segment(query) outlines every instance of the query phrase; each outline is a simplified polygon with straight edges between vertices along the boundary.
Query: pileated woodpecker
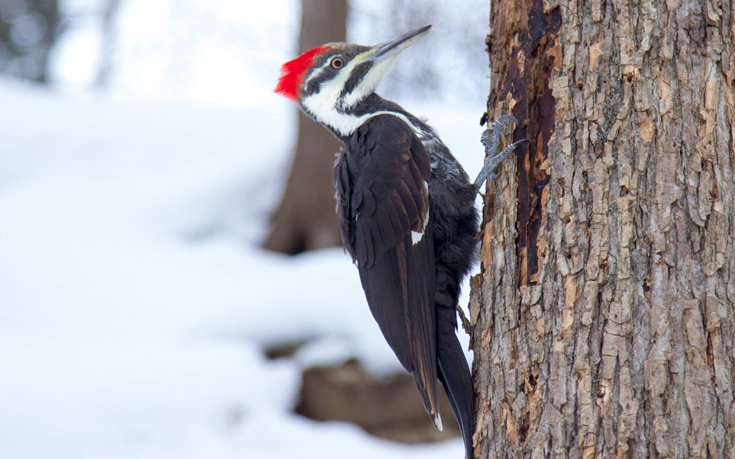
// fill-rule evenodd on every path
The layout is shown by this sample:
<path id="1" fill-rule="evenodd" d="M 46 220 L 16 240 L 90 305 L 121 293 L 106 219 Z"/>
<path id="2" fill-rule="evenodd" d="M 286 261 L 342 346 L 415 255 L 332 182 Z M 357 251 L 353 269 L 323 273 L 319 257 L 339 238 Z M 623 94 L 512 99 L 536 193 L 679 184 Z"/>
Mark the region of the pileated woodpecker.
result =
<path id="1" fill-rule="evenodd" d="M 406 370 L 412 373 L 424 406 L 438 429 L 442 429 L 437 396 L 437 379 L 442 382 L 460 427 L 468 458 L 472 457 L 472 438 L 475 428 L 474 394 L 470 371 L 456 335 L 457 324 L 456 309 L 462 280 L 469 272 L 477 256 L 479 216 L 474 204 L 475 197 L 486 177 L 496 178 L 495 168 L 520 142 L 513 143 L 497 154 L 501 122 L 516 119 L 507 115 L 495 122 L 481 139 L 489 153 L 483 168 L 474 183 L 440 139 L 428 125 L 398 105 L 375 94 L 376 86 L 400 52 L 423 37 L 431 29 L 430 25 L 409 32 L 389 42 L 371 47 L 344 43 L 332 43 L 312 49 L 283 65 L 276 92 L 296 101 L 304 112 L 330 130 L 344 145 L 336 160 L 334 176 L 339 224 L 344 245 L 357 266 L 370 309 L 388 343 Z"/>

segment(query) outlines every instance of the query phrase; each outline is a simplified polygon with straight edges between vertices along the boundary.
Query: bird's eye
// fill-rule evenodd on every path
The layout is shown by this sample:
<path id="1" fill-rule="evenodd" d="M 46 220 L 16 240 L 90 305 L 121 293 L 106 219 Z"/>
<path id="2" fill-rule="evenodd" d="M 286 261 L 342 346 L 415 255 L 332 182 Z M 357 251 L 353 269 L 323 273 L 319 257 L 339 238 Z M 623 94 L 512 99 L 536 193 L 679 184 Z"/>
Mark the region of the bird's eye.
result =
<path id="1" fill-rule="evenodd" d="M 331 67 L 335 69 L 339 69 L 343 67 L 344 63 L 342 59 L 338 58 L 334 58 L 331 63 Z"/>

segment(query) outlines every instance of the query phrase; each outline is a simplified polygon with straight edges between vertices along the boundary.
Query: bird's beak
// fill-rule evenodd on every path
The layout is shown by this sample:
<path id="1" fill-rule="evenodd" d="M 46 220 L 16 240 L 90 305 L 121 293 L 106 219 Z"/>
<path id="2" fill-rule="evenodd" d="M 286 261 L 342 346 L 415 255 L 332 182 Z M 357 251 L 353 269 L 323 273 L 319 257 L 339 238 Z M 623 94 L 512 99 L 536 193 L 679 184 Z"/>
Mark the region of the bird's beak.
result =
<path id="1" fill-rule="evenodd" d="M 423 27 L 410 31 L 386 43 L 377 45 L 372 48 L 370 54 L 365 59 L 365 61 L 373 61 L 376 63 L 387 60 L 389 61 L 396 57 L 402 51 L 419 40 L 432 29 L 432 25 L 428 25 Z"/>
<path id="2" fill-rule="evenodd" d="M 353 106 L 375 90 L 379 82 L 390 67 L 397 56 L 406 48 L 420 39 L 431 30 L 432 26 L 428 25 L 406 33 L 399 37 L 389 42 L 372 47 L 365 52 L 355 57 L 347 69 L 346 75 L 353 71 L 358 65 L 362 66 L 365 63 L 369 63 L 367 71 L 363 73 L 360 82 L 341 100 L 345 107 L 349 107 Z"/>

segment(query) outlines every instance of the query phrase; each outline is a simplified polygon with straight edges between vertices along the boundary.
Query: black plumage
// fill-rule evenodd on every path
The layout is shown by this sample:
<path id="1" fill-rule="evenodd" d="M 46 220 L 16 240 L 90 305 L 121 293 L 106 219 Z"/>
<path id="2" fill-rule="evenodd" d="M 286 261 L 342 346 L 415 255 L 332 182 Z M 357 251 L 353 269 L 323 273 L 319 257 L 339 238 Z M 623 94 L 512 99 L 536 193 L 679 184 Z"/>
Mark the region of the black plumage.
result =
<path id="1" fill-rule="evenodd" d="M 443 383 L 461 428 L 466 445 L 470 450 L 475 418 L 473 389 L 469 369 L 456 334 L 457 323 L 455 309 L 460 291 L 458 287 L 476 259 L 478 214 L 474 206 L 475 188 L 446 148 L 427 126 L 393 104 L 393 112 L 410 120 L 411 126 L 393 114 L 382 114 L 370 118 L 350 135 L 342 138 L 344 145 L 335 166 L 334 181 L 337 192 L 337 209 L 344 245 L 356 263 L 371 311 L 387 341 L 406 370 L 412 373 L 426 410 L 437 419 L 437 379 Z M 412 126 L 416 126 L 424 139 L 422 143 Z"/>

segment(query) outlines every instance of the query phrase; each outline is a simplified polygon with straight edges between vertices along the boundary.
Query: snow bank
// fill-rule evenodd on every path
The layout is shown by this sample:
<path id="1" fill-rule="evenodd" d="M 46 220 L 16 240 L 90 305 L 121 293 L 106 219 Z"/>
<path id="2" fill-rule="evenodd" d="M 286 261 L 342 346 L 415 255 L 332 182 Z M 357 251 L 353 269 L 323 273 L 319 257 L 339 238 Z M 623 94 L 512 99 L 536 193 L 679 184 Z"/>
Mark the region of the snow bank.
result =
<path id="1" fill-rule="evenodd" d="M 293 138 L 282 132 L 293 132 L 293 108 L 283 104 L 243 112 L 139 102 L 111 102 L 66 98 L 0 80 L 0 402 L 0 457 L 15 458 L 215 458 L 462 457 L 460 440 L 433 445 L 407 446 L 375 439 L 350 424 L 312 422 L 292 414 L 303 366 L 357 356 L 375 372 L 400 368 L 369 314 L 356 271 L 340 248 L 290 258 L 261 251 L 256 244 L 264 234 L 267 215 L 280 194 Z M 482 162 L 476 115 L 435 112 L 434 124 L 472 174 Z M 306 338 L 314 339 L 291 360 L 267 361 L 261 352 L 266 345 Z"/>

